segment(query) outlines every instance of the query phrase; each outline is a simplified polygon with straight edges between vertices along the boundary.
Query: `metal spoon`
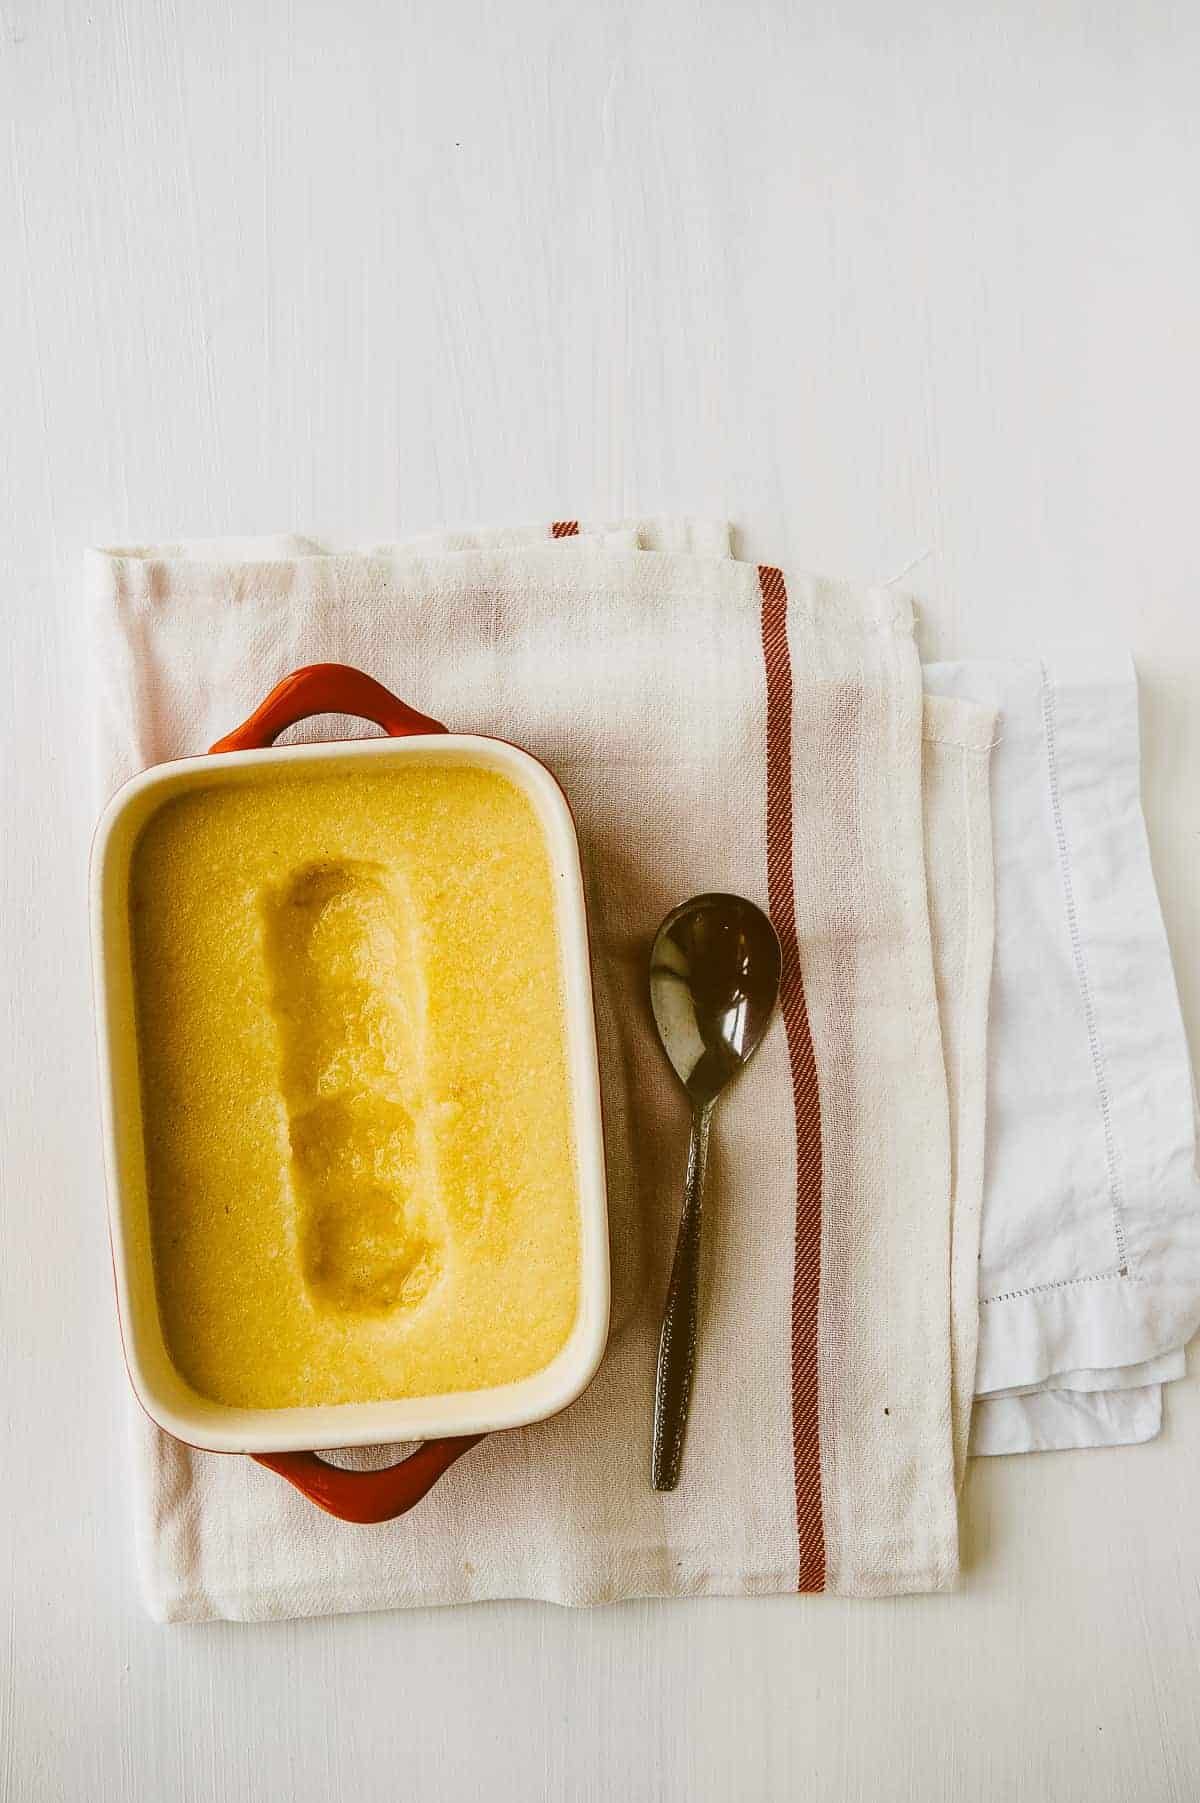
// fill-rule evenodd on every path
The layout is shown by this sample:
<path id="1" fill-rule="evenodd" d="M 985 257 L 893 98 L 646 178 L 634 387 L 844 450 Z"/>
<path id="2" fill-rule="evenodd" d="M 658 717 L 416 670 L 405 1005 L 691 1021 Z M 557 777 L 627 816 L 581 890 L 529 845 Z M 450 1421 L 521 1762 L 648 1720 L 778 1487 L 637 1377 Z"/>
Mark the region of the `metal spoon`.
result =
<path id="1" fill-rule="evenodd" d="M 683 1210 L 662 1326 L 657 1370 L 651 1479 L 655 1490 L 672 1490 L 678 1482 L 696 1348 L 703 1189 L 711 1114 L 719 1093 L 751 1056 L 762 1039 L 778 997 L 781 969 L 780 943 L 768 917 L 751 902 L 732 895 L 706 893 L 672 910 L 659 928 L 650 959 L 650 991 L 653 1013 L 663 1046 L 692 1103 L 692 1121 Z"/>

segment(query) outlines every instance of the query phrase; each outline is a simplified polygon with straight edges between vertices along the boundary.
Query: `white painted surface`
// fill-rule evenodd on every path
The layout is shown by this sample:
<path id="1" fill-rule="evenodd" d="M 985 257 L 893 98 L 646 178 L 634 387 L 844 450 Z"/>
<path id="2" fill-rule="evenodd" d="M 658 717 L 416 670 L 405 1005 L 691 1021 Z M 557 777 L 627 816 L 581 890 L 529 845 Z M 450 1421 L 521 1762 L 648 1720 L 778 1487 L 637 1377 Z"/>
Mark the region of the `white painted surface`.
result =
<path id="1" fill-rule="evenodd" d="M 861 578 L 889 577 L 917 555 L 929 646 L 943 656 L 1102 636 L 1133 643 L 1145 678 L 1146 792 L 1153 846 L 1194 1044 L 1200 1029 L 1200 621 L 1194 573 L 1200 162 L 1194 103 L 1200 17 L 1184 0 L 849 0 L 846 5 L 461 3 L 0 0 L 0 776 L 3 955 L 0 1323 L 0 1797 L 7 1799 L 512 1798 L 1191 1799 L 1200 1791 L 1200 1399 L 1191 1381 L 1171 1390 L 1166 1435 L 1147 1449 L 991 1462 L 969 1475 L 965 1531 L 970 1570 L 958 1597 L 880 1605 L 795 1600 L 626 1606 L 574 1617 L 531 1604 L 254 1629 L 154 1629 L 134 1595 L 123 1483 L 124 1398 L 106 1265 L 87 991 L 78 565 L 87 542 L 296 527 L 376 537 L 447 523 L 679 508 L 734 513 L 751 552 Z"/>

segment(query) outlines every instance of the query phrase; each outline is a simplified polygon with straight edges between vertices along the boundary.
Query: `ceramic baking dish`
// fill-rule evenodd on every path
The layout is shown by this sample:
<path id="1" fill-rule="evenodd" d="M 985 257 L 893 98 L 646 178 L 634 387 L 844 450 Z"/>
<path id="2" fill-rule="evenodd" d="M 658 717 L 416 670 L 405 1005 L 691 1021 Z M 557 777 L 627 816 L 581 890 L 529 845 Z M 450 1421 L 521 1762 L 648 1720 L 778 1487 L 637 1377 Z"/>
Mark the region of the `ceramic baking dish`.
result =
<path id="1" fill-rule="evenodd" d="M 214 745 L 210 755 L 156 766 L 131 780 L 114 797 L 100 822 L 93 849 L 91 887 L 94 974 L 110 1230 L 122 1338 L 131 1382 L 143 1409 L 161 1428 L 198 1449 L 250 1455 L 273 1468 L 329 1512 L 356 1521 L 387 1520 L 413 1506 L 448 1466 L 484 1434 L 530 1423 L 559 1412 L 579 1396 L 599 1365 L 607 1336 L 609 1305 L 608 1233 L 600 1103 L 585 906 L 575 828 L 564 795 L 547 769 L 527 752 L 492 738 L 448 733 L 439 723 L 411 709 L 364 673 L 337 664 L 302 668 L 277 686 L 245 724 Z M 501 772 L 522 790 L 538 814 L 549 848 L 556 894 L 581 1220 L 580 1302 L 574 1328 L 561 1351 L 546 1368 L 515 1383 L 453 1394 L 323 1407 L 244 1409 L 209 1401 L 188 1385 L 171 1362 L 161 1325 L 154 1279 L 139 1087 L 128 897 L 131 853 L 140 831 L 157 808 L 183 791 L 320 764 L 325 774 L 347 767 L 406 768 L 421 760 L 468 763 Z M 273 740 L 297 720 L 324 713 L 359 716 L 379 725 L 390 736 L 275 748 Z M 408 1459 L 383 1471 L 349 1471 L 320 1460 L 314 1449 L 424 1441 Z"/>

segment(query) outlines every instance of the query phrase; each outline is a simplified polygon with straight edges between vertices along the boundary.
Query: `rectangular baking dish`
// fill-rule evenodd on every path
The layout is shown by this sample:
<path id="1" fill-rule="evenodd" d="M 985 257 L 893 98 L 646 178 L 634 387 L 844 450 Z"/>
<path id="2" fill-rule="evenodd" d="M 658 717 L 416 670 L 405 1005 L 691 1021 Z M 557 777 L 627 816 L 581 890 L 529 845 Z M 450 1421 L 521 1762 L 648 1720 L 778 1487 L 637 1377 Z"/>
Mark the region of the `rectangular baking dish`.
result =
<path id="1" fill-rule="evenodd" d="M 97 831 L 92 858 L 91 905 L 101 1100 L 113 1265 L 125 1355 L 131 1383 L 144 1410 L 161 1428 L 198 1449 L 269 1456 L 389 1442 L 446 1442 L 441 1453 L 427 1447 L 422 1467 L 441 1469 L 479 1436 L 541 1420 L 566 1408 L 586 1387 L 604 1354 L 609 1312 L 608 1230 L 599 1083 L 584 895 L 575 827 L 565 797 L 549 770 L 524 750 L 493 738 L 452 733 L 409 708 L 364 674 L 338 665 L 318 665 L 285 679 L 244 726 L 217 744 L 210 755 L 156 766 L 129 781 L 109 803 Z M 208 1400 L 189 1386 L 172 1363 L 160 1323 L 154 1276 L 142 1125 L 128 899 L 131 855 L 140 831 L 156 809 L 186 789 L 257 781 L 317 764 L 327 773 L 353 768 L 408 768 L 423 760 L 472 764 L 500 772 L 518 787 L 533 805 L 549 847 L 556 904 L 581 1218 L 580 1302 L 573 1330 L 561 1351 L 546 1368 L 519 1381 L 485 1389 L 389 1401 L 278 1409 L 233 1408 Z M 286 726 L 312 714 L 331 712 L 370 717 L 391 736 L 275 748 L 272 741 Z M 302 1459 L 272 1458 L 271 1463 L 323 1506 L 343 1515 L 349 1511 L 312 1489 L 346 1488 L 342 1480 L 387 1478 L 388 1474 L 348 1472 Z M 355 1514 L 352 1519 L 384 1519 L 384 1514 Z"/>

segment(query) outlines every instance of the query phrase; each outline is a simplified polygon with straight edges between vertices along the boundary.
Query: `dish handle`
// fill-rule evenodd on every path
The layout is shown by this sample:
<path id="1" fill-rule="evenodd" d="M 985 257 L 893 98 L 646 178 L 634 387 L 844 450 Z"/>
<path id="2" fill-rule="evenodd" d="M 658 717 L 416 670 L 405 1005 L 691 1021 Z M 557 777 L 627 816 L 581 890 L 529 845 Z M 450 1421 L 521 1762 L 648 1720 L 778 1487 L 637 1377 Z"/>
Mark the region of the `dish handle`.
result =
<path id="1" fill-rule="evenodd" d="M 393 737 L 446 733 L 445 725 L 413 709 L 364 672 L 342 664 L 324 663 L 302 667 L 281 680 L 244 722 L 209 748 L 212 753 L 266 748 L 291 725 L 315 715 L 329 713 L 351 715 L 372 721 Z"/>
<path id="2" fill-rule="evenodd" d="M 350 1470 L 330 1465 L 310 1450 L 251 1454 L 256 1461 L 283 1477 L 318 1507 L 341 1520 L 361 1524 L 379 1524 L 402 1515 L 421 1501 L 441 1475 L 461 1456 L 485 1436 L 471 1435 L 428 1441 L 403 1461 L 381 1470 Z"/>

